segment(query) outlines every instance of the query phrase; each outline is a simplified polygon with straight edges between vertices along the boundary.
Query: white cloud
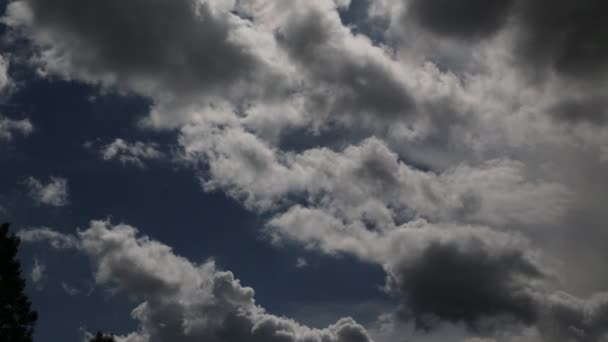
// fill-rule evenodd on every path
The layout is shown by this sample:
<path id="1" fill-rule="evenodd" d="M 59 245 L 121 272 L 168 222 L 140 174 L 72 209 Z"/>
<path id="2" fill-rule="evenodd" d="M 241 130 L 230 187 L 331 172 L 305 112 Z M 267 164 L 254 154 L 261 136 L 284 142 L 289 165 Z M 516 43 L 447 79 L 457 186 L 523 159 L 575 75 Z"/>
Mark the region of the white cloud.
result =
<path id="1" fill-rule="evenodd" d="M 34 259 L 34 264 L 30 273 L 30 277 L 33 282 L 35 283 L 39 283 L 42 279 L 43 278 L 46 267 L 44 264 L 40 263 L 38 259 Z"/>
<path id="2" fill-rule="evenodd" d="M 46 227 L 40 228 L 35 228 L 20 230 L 17 234 L 21 240 L 28 242 L 45 242 L 49 244 L 56 249 L 70 249 L 78 247 L 78 241 L 72 236 L 63 234 Z"/>
<path id="3" fill-rule="evenodd" d="M 0 115 L 0 139 L 9 141 L 13 139 L 16 134 L 19 134 L 27 136 L 33 131 L 34 127 L 29 119 L 15 120 Z"/>
<path id="4" fill-rule="evenodd" d="M 131 143 L 119 138 L 113 141 L 113 142 L 102 147 L 100 152 L 101 156 L 104 160 L 117 160 L 124 164 L 133 164 L 140 167 L 143 167 L 146 160 L 156 160 L 164 158 L 165 155 L 158 149 L 158 145 L 153 143 L 148 143 L 137 141 Z"/>
<path id="5" fill-rule="evenodd" d="M 132 311 L 132 315 L 140 324 L 139 330 L 127 335 L 116 337 L 121 342 L 147 341 L 154 342 L 169 342 L 201 340 L 210 341 L 282 341 L 305 342 L 311 341 L 344 342 L 355 342 L 372 341 L 365 329 L 350 318 L 344 318 L 324 329 L 315 329 L 304 326 L 290 319 L 269 314 L 260 306 L 255 303 L 253 289 L 241 285 L 231 272 L 220 271 L 212 260 L 197 264 L 175 254 L 170 247 L 144 236 L 139 236 L 137 229 L 127 225 L 113 225 L 103 221 L 93 221 L 88 229 L 78 232 L 77 236 L 64 235 L 63 241 L 77 241 L 77 248 L 91 258 L 95 266 L 95 279 L 98 285 L 104 284 L 113 285 L 139 299 L 141 303 Z"/>
<path id="6" fill-rule="evenodd" d="M 223 189 L 252 209 L 268 211 L 289 203 L 284 200 L 294 196 L 302 199 L 310 206 L 317 206 L 348 221 L 363 221 L 379 229 L 388 229 L 408 219 L 422 217 L 432 221 L 481 223 L 502 226 L 513 224 L 533 225 L 558 222 L 571 199 L 571 192 L 563 185 L 554 181 L 531 180 L 524 164 L 509 159 L 491 160 L 477 166 L 464 163 L 439 173 L 421 171 L 405 163 L 378 138 L 370 138 L 339 151 L 322 148 L 313 148 L 300 153 L 284 152 L 273 148 L 252 134 L 230 124 L 215 124 L 203 123 L 186 126 L 183 130 L 180 141 L 186 152 L 186 160 L 204 162 L 208 167 L 209 178 L 202 181 L 206 189 Z M 221 113 L 228 118 L 230 113 Z"/>
<path id="7" fill-rule="evenodd" d="M 39 203 L 59 207 L 64 206 L 68 204 L 68 186 L 66 178 L 56 177 L 51 177 L 49 182 L 45 184 L 33 177 L 29 177 L 24 182 L 28 190 L 30 196 Z"/>

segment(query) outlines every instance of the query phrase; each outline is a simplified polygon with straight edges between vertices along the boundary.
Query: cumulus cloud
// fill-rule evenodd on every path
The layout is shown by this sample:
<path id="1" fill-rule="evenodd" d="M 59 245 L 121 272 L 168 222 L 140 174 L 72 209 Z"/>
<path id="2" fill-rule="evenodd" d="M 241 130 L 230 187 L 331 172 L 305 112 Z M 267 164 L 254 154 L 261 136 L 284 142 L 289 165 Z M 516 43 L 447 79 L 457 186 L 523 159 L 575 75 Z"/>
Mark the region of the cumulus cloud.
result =
<path id="1" fill-rule="evenodd" d="M 28 188 L 29 196 L 39 203 L 57 207 L 61 207 L 68 204 L 68 187 L 66 178 L 56 177 L 51 177 L 48 183 L 44 184 L 39 180 L 33 177 L 29 177 L 24 181 L 24 185 Z"/>
<path id="2" fill-rule="evenodd" d="M 170 247 L 139 234 L 136 228 L 126 225 L 114 225 L 104 221 L 93 221 L 88 229 L 78 232 L 76 236 L 62 234 L 63 240 L 76 241 L 78 249 L 90 257 L 95 266 L 95 279 L 98 284 L 111 284 L 140 299 L 141 303 L 132 311 L 132 317 L 140 323 L 139 330 L 116 338 L 120 341 L 199 341 L 295 341 L 360 342 L 372 341 L 365 329 L 350 318 L 344 318 L 324 329 L 315 329 L 304 326 L 290 319 L 269 314 L 255 302 L 253 289 L 241 285 L 231 272 L 220 271 L 212 260 L 198 264 L 175 254 Z"/>
<path id="3" fill-rule="evenodd" d="M 519 234 L 497 232 L 488 227 L 434 225 L 424 221 L 410 222 L 387 232 L 371 231 L 363 223 L 348 223 L 323 211 L 298 207 L 269 222 L 269 230 L 274 242 L 280 245 L 292 241 L 297 241 L 312 250 L 317 250 L 330 255 L 341 254 L 355 255 L 364 261 L 378 263 L 385 268 L 387 275 L 387 291 L 398 299 L 402 304 L 396 314 L 398 320 L 414 321 L 419 329 L 432 329 L 445 322 L 463 323 L 473 330 L 483 329 L 489 318 L 503 323 L 537 327 L 544 337 L 532 340 L 568 341 L 574 330 L 586 331 L 600 329 L 599 333 L 587 332 L 595 337 L 606 333 L 606 326 L 586 323 L 587 321 L 572 319 L 572 328 L 557 332 L 552 328 L 547 328 L 547 322 L 555 322 L 560 319 L 552 307 L 555 294 L 548 290 L 554 276 L 551 267 L 542 263 L 537 251 L 530 249 L 529 242 Z M 576 314 L 583 312 L 585 305 L 593 306 L 603 295 L 599 295 L 585 300 L 576 298 L 585 304 L 580 306 Z"/>
<path id="4" fill-rule="evenodd" d="M 124 164 L 133 164 L 140 167 L 144 167 L 144 162 L 147 160 L 156 160 L 161 159 L 166 155 L 158 149 L 158 145 L 154 143 L 147 143 L 139 141 L 129 142 L 119 138 L 101 148 L 100 154 L 103 159 L 107 161 L 110 160 L 117 160 Z"/>
<path id="5" fill-rule="evenodd" d="M 8 25 L 27 34 L 39 48 L 38 54 L 31 59 L 40 66 L 42 74 L 55 75 L 135 92 L 150 97 L 154 100 L 157 115 L 152 115 L 152 124 L 163 126 L 175 126 L 180 120 L 181 106 L 194 102 L 208 104 L 219 97 L 237 101 L 255 94 L 272 94 L 285 92 L 280 85 L 289 81 L 279 72 L 280 58 L 272 54 L 274 44 L 271 34 L 262 32 L 235 13 L 234 2 L 184 0 L 174 1 L 139 1 L 126 5 L 119 1 L 112 3 L 83 2 L 68 0 L 51 9 L 45 1 L 26 0 L 10 2 L 5 20 Z M 159 23 L 164 23 L 165 29 L 160 29 Z"/>
<path id="6" fill-rule="evenodd" d="M 279 44 L 307 75 L 311 93 L 307 96 L 311 98 L 312 111 L 324 113 L 326 117 L 337 121 L 344 120 L 333 115 L 351 116 L 357 115 L 355 119 L 362 119 L 371 124 L 376 120 L 392 121 L 415 113 L 415 103 L 410 94 L 409 85 L 403 80 L 403 72 L 395 61 L 386 55 L 381 48 L 373 46 L 367 37 L 352 34 L 350 30 L 342 25 L 336 12 L 324 12 L 310 5 L 300 5 L 300 9 L 288 14 L 284 25 L 279 27 L 278 36 Z"/>
<path id="7" fill-rule="evenodd" d="M 472 238 L 463 246 L 459 246 L 454 243 L 433 243 L 424 249 L 418 260 L 413 262 L 405 260 L 397 264 L 392 272 L 389 286 L 404 296 L 405 303 L 400 314 L 410 319 L 414 319 L 419 327 L 430 328 L 438 318 L 443 321 L 464 322 L 474 327 L 483 318 L 507 315 L 525 323 L 532 323 L 537 319 L 534 294 L 528 282 L 542 277 L 541 271 L 527 258 L 521 250 L 487 251 L 484 242 Z"/>
<path id="8" fill-rule="evenodd" d="M 14 120 L 0 115 L 0 139 L 8 141 L 12 140 L 16 134 L 18 134 L 26 136 L 33 132 L 34 127 L 30 120 L 28 119 Z"/>
<path id="9" fill-rule="evenodd" d="M 511 339 L 492 337 L 492 331 L 479 331 L 488 335 L 487 341 L 602 341 L 608 332 L 606 323 L 608 307 L 605 294 L 597 294 L 587 299 L 582 299 L 560 291 L 552 292 L 537 283 L 545 277 L 533 252 L 528 249 L 525 239 L 505 233 L 499 233 L 483 227 L 448 227 L 430 226 L 420 222 L 402 228 L 385 237 L 377 235 L 367 241 L 353 239 L 350 245 L 331 246 L 337 250 L 350 250 L 356 253 L 354 243 L 370 243 L 378 246 L 373 255 L 359 255 L 365 258 L 386 260 L 387 292 L 401 296 L 404 304 L 394 317 L 415 314 L 421 327 L 428 327 L 442 319 L 456 322 L 463 321 L 483 330 L 483 318 L 502 318 L 533 327 L 522 330 L 524 335 L 510 333 Z M 136 228 L 123 224 L 115 226 L 105 221 L 93 221 L 87 229 L 78 232 L 76 236 L 54 233 L 66 240 L 77 242 L 73 246 L 90 257 L 95 265 L 95 283 L 116 286 L 143 301 L 132 311 L 132 316 L 141 324 L 137 331 L 118 337 L 119 341 L 188 341 L 202 339 L 216 341 L 372 341 L 369 332 L 349 318 L 344 318 L 325 329 L 311 329 L 287 318 L 271 315 L 255 302 L 253 289 L 241 285 L 231 272 L 220 271 L 212 260 L 197 264 L 175 254 L 170 247 L 140 235 Z M 35 230 L 21 231 L 20 236 L 34 235 Z M 525 336 L 537 338 L 525 340 Z"/>
<path id="10" fill-rule="evenodd" d="M 313 206 L 319 205 L 349 221 L 364 221 L 377 229 L 387 229 L 412 217 L 422 217 L 435 221 L 451 220 L 501 225 L 512 223 L 526 223 L 553 222 L 558 219 L 569 201 L 569 191 L 564 185 L 554 182 L 528 180 L 524 164 L 509 160 L 493 160 L 476 167 L 463 164 L 438 174 L 419 170 L 406 164 L 379 139 L 371 138 L 337 152 L 326 148 L 309 149 L 301 153 L 284 153 L 273 149 L 250 133 L 237 129 L 219 129 L 215 126 L 194 125 L 184 127 L 181 142 L 186 151 L 186 158 L 204 161 L 208 164 L 210 179 L 203 182 L 207 189 L 222 188 L 250 207 L 266 211 L 290 196 L 302 198 Z"/>
<path id="11" fill-rule="evenodd" d="M 49 69 L 77 77 L 82 77 L 92 80 L 123 80 L 144 86 L 150 78 L 158 78 L 162 84 L 168 84 L 174 89 L 189 90 L 193 88 L 211 88 L 252 75 L 261 61 L 240 42 L 237 30 L 247 28 L 237 17 L 229 16 L 223 5 L 216 2 L 200 2 L 188 0 L 172 1 L 143 1 L 126 5 L 119 3 L 89 3 L 67 0 L 52 8 L 44 1 L 13 1 L 8 7 L 9 23 L 16 25 L 25 25 L 46 49 L 41 56 Z M 158 23 L 172 23 L 165 29 L 160 29 Z M 213 57 L 209 59 L 208 51 L 214 51 Z M 162 53 L 159 48 L 167 49 Z"/>
<path id="12" fill-rule="evenodd" d="M 436 329 L 447 322 L 466 325 L 472 332 L 492 337 L 489 341 L 599 341 L 608 333 L 603 292 L 584 299 L 563 292 L 550 290 L 553 276 L 551 268 L 542 262 L 538 253 L 530 248 L 528 240 L 519 235 L 497 232 L 487 227 L 471 226 L 438 226 L 422 222 L 410 223 L 385 234 L 369 231 L 362 225 L 347 225 L 320 212 L 302 208 L 270 223 L 281 227 L 273 227 L 275 242 L 281 244 L 294 240 L 304 241 L 307 248 L 329 254 L 352 254 L 368 262 L 383 264 L 387 274 L 387 293 L 396 297 L 402 304 L 392 318 L 398 322 L 414 322 L 418 329 Z M 395 323 L 397 327 L 406 323 Z"/>

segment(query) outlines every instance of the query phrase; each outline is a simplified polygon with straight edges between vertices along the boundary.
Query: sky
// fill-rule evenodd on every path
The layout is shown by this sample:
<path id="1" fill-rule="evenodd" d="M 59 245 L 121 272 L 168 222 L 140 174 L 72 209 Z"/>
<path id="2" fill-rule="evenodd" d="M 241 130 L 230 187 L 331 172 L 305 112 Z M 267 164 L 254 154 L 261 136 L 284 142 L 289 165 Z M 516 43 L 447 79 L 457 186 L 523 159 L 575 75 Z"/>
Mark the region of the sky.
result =
<path id="1" fill-rule="evenodd" d="M 608 99 L 608 26 L 604 17 L 608 4 L 600 0 L 83 0 L 4 0 L 0 2 L 0 216 L 21 239 L 20 256 L 28 295 L 39 314 L 35 342 L 84 341 L 98 330 L 114 334 L 118 342 L 608 342 L 608 210 Z"/>

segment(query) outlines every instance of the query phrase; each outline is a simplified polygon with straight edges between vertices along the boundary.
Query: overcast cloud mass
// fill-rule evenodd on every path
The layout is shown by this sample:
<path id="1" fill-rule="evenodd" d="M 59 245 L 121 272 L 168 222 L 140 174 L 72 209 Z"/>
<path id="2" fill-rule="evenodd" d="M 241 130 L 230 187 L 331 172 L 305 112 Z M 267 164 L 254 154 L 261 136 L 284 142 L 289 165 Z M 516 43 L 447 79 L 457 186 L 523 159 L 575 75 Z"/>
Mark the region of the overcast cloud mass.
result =
<path id="1" fill-rule="evenodd" d="M 36 211 L 35 218 L 15 223 L 32 263 L 31 280 L 54 286 L 65 296 L 95 298 L 112 310 L 131 317 L 131 326 L 113 325 L 119 342 L 170 342 L 193 341 L 361 342 L 446 341 L 469 342 L 608 342 L 608 210 L 608 99 L 608 27 L 605 1 L 493 0 L 10 0 L 4 4 L 2 56 L 0 60 L 0 144 L 0 161 L 15 163 L 15 181 L 0 188 L 0 209 L 13 221 Z M 87 256 L 89 273 L 53 274 L 58 262 L 41 263 L 38 252 L 73 261 Z M 69 322 L 80 336 L 114 324 L 108 319 Z M 367 287 L 339 311 L 334 304 L 344 299 L 306 300 L 324 293 L 353 293 Z M 268 252 L 288 261 L 290 272 L 261 260 Z M 44 94 L 44 87 L 66 89 L 63 100 Z M 221 217 L 243 218 L 234 234 Z M 197 198 L 181 190 L 186 178 L 196 185 Z M 338 285 L 326 274 L 350 274 L 357 275 Z M 265 304 L 254 295 L 282 288 Z M 68 156 L 60 162 L 44 155 L 57 149 Z M 256 288 L 252 287 L 225 266 L 235 265 Z M 199 210 L 217 215 L 204 223 L 197 219 Z M 59 110 L 62 101 L 73 101 L 72 114 Z M 378 272 L 380 280 L 362 274 L 365 266 Z M 327 316 L 306 313 L 312 304 Z M 46 167 L 32 171 L 35 160 Z M 296 309 L 280 305 L 294 302 Z"/>

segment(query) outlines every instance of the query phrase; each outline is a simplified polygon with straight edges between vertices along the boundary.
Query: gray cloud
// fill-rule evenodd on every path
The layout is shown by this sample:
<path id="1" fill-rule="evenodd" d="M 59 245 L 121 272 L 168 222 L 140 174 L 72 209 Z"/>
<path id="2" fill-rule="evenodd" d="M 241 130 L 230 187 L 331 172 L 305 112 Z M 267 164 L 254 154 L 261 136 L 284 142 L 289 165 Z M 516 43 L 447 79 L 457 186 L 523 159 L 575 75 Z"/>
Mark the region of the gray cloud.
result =
<path id="1" fill-rule="evenodd" d="M 500 251 L 486 251 L 482 241 L 474 239 L 464 247 L 452 244 L 433 243 L 427 247 L 417 260 L 396 265 L 392 271 L 389 286 L 400 293 L 405 302 L 400 314 L 406 319 L 414 319 L 419 328 L 428 329 L 438 322 L 448 321 L 456 323 L 464 322 L 471 327 L 477 328 L 480 320 L 490 317 L 510 316 L 516 320 L 529 324 L 535 322 L 537 318 L 535 298 L 529 284 L 530 280 L 543 278 L 541 270 L 523 255 L 522 250 Z"/>
<path id="2" fill-rule="evenodd" d="M 4 22 L 30 39 L 37 48 L 32 60 L 42 75 L 55 76 L 98 84 L 129 92 L 133 91 L 152 99 L 155 105 L 156 115 L 151 115 L 151 123 L 162 126 L 174 126 L 184 119 L 182 109 L 193 103 L 208 103 L 216 96 L 237 101 L 253 94 L 271 94 L 281 89 L 282 79 L 268 56 L 267 39 L 246 20 L 239 17 L 231 9 L 235 5 L 229 2 L 186 0 L 171 1 L 163 0 L 129 2 L 115 1 L 108 2 L 63 0 L 50 6 L 48 2 L 36 0 L 10 1 Z"/>
<path id="3" fill-rule="evenodd" d="M 551 110 L 555 117 L 562 121 L 576 124 L 577 123 L 589 123 L 595 125 L 601 125 L 605 124 L 608 118 L 607 112 L 608 110 L 608 101 L 601 97 L 589 96 L 590 97 L 576 99 L 562 100 L 555 104 Z"/>
<path id="4" fill-rule="evenodd" d="M 36 228 L 21 230 L 17 234 L 21 240 L 28 242 L 45 242 L 49 244 L 56 249 L 68 249 L 77 248 L 79 242 L 72 236 L 63 234 L 46 227 Z"/>
<path id="5" fill-rule="evenodd" d="M 71 286 L 65 282 L 62 282 L 61 284 L 61 288 L 65 291 L 64 292 L 70 296 L 76 296 L 80 294 L 82 292 L 79 290 Z"/>
<path id="6" fill-rule="evenodd" d="M 28 119 L 14 120 L 0 115 L 0 139 L 10 141 L 17 134 L 25 135 L 29 135 L 33 131 L 34 127 L 30 120 Z"/>
<path id="7" fill-rule="evenodd" d="M 124 3 L 120 1 L 88 2 L 64 0 L 51 6 L 48 2 L 33 0 L 11 2 L 12 9 L 23 5 L 31 11 L 31 28 L 46 35 L 60 35 L 62 41 L 53 41 L 57 44 L 52 47 L 59 56 L 68 59 L 74 69 L 94 77 L 105 78 L 107 73 L 118 78 L 133 76 L 140 79 L 157 78 L 177 91 L 211 87 L 212 88 L 245 76 L 254 70 L 257 63 L 255 57 L 248 53 L 245 48 L 230 40 L 229 35 L 236 25 L 227 19 L 218 17 L 208 3 L 189 0 L 169 1 L 159 0 Z"/>
<path id="8" fill-rule="evenodd" d="M 541 330 L 548 340 L 557 341 L 572 341 L 589 342 L 596 341 L 601 342 L 608 341 L 608 297 L 604 294 L 600 294 L 593 296 L 587 300 L 582 300 L 566 293 L 558 292 L 549 297 L 545 305 L 545 309 L 547 314 L 541 324 Z"/>
<path id="9" fill-rule="evenodd" d="M 465 325 L 470 332 L 490 336 L 500 336 L 501 332 L 528 329 L 538 332 L 529 341 L 597 341 L 608 332 L 605 293 L 598 293 L 586 299 L 551 290 L 555 285 L 553 268 L 539 259 L 539 255 L 522 236 L 508 232 L 500 233 L 490 228 L 470 226 L 439 226 L 421 222 L 412 222 L 385 233 L 369 231 L 364 225 L 347 224 L 318 210 L 294 209 L 270 223 L 274 241 L 280 245 L 288 241 L 299 241 L 307 248 L 331 255 L 342 254 L 354 255 L 365 261 L 382 264 L 387 273 L 387 291 L 402 304 L 394 316 L 396 326 L 412 321 L 419 329 L 432 330 L 448 322 Z M 522 341 L 516 337 L 509 340 L 504 336 L 495 341 Z M 586 340 L 576 336 L 589 336 Z"/>
<path id="10" fill-rule="evenodd" d="M 57 207 L 68 205 L 68 187 L 66 178 L 56 177 L 51 177 L 48 183 L 44 184 L 34 177 L 29 177 L 24 181 L 24 185 L 28 188 L 29 196 L 39 203 Z"/>
<path id="11" fill-rule="evenodd" d="M 468 39 L 478 39 L 485 38 L 497 32 L 506 22 L 508 18 L 510 9 L 515 0 L 494 0 L 490 1 L 478 0 L 466 0 L 457 2 L 448 0 L 413 0 L 408 5 L 408 9 L 402 20 L 407 21 L 412 20 L 417 22 L 422 26 L 430 31 L 439 35 L 444 36 Z"/>
<path id="12" fill-rule="evenodd" d="M 9 62 L 4 56 L 0 56 L 0 92 L 5 92 L 13 87 L 14 87 L 14 82 L 11 78 L 9 74 L 10 63 Z"/>
<path id="13" fill-rule="evenodd" d="M 325 86 L 311 95 L 317 111 L 327 112 L 329 116 L 360 113 L 370 115 L 378 120 L 398 120 L 415 112 L 415 102 L 412 98 L 406 84 L 389 67 L 388 59 L 384 61 L 373 53 L 374 48 L 370 45 L 356 44 L 356 39 L 364 39 L 360 36 L 355 38 L 341 26 L 336 27 L 336 16 L 328 15 L 315 9 L 300 12 L 296 11 L 286 20 L 287 24 L 278 31 L 278 43 L 285 48 L 292 60 L 296 61 L 309 76 L 311 87 Z M 371 51 L 361 50 L 354 52 L 357 48 Z M 333 120 L 339 121 L 340 117 Z"/>
<path id="14" fill-rule="evenodd" d="M 43 278 L 46 267 L 44 264 L 40 263 L 38 259 L 37 258 L 34 260 L 34 264 L 30 273 L 30 277 L 33 282 L 36 283 L 40 282 Z"/>
<path id="15" fill-rule="evenodd" d="M 536 0 L 532 1 L 521 1 L 518 5 L 517 18 L 523 25 L 519 48 L 522 55 L 536 67 L 549 65 L 555 70 L 563 75 L 592 80 L 596 78 L 605 76 L 608 65 L 606 61 L 608 56 L 608 26 L 599 14 L 608 10 L 608 6 L 604 1 L 594 0 L 581 2 Z"/>
<path id="16" fill-rule="evenodd" d="M 441 0 L 410 0 L 403 8 L 403 20 L 407 26 L 411 22 L 415 22 L 425 29 L 441 37 L 471 40 L 478 40 L 490 37 L 502 30 L 514 30 L 516 43 L 513 48 L 527 71 L 542 70 L 554 71 L 563 76 L 591 81 L 603 78 L 607 69 L 606 56 L 608 56 L 607 27 L 600 14 L 608 9 L 604 1 L 597 0 L 583 2 L 538 0 L 527 1 L 513 0 L 496 0 L 492 1 L 470 0 L 456 2 Z"/>
<path id="17" fill-rule="evenodd" d="M 38 47 L 37 64 L 52 75 L 131 90 L 148 97 L 155 103 L 149 118 L 161 126 L 178 127 L 184 160 L 196 169 L 205 190 L 222 190 L 250 209 L 270 217 L 265 231 L 277 245 L 290 241 L 330 255 L 349 254 L 384 267 L 403 312 L 415 320 L 427 315 L 470 324 L 488 317 L 505 315 L 552 336 L 544 322 L 563 322 L 567 329 L 552 328 L 558 337 L 544 337 L 548 341 L 584 340 L 580 333 L 585 330 L 589 341 L 601 339 L 603 321 L 595 318 L 587 323 L 582 312 L 604 312 L 591 308 L 598 298 L 572 300 L 561 306 L 552 304 L 551 293 L 536 282 L 560 289 L 561 284 L 545 275 L 554 269 L 545 264 L 532 262 L 532 250 L 558 263 L 564 263 L 557 276 L 569 284 L 579 281 L 592 284 L 582 290 L 572 286 L 581 297 L 604 288 L 606 283 L 601 271 L 604 235 L 604 165 L 607 157 L 602 80 L 605 75 L 603 6 L 599 1 L 370 1 L 370 12 L 390 8 L 385 15 L 408 27 L 397 46 L 388 33 L 386 39 L 373 42 L 343 25 L 336 9 L 349 1 L 295 1 L 289 4 L 272 1 L 139 1 L 124 3 L 62 0 L 59 5 L 36 0 L 12 1 L 5 21 L 23 31 Z M 313 333 L 296 324 L 252 309 L 245 290 L 234 286 L 240 304 L 217 316 L 218 322 L 191 323 L 192 335 L 178 322 L 164 317 L 187 317 L 186 312 L 197 320 L 198 307 L 157 303 L 155 295 L 186 299 L 181 284 L 192 283 L 189 275 L 199 271 L 167 274 L 159 267 L 121 254 L 126 248 L 118 242 L 102 246 L 110 248 L 115 259 L 99 254 L 92 237 L 87 252 L 99 260 L 98 282 L 118 282 L 123 288 L 148 296 L 147 303 L 134 313 L 142 323 L 142 331 L 131 335 L 133 341 L 150 339 L 148 331 L 167 339 L 205 337 L 212 339 L 255 340 L 284 329 L 286 342 L 332 330 Z M 140 160 L 150 154 L 148 148 L 127 142 L 107 146 L 108 158 Z M 293 127 L 311 132 L 309 147 L 301 151 L 285 151 L 277 141 Z M 337 123 L 350 134 L 340 135 L 341 147 L 327 146 L 314 134 Z M 342 322 L 328 335 L 331 342 L 352 323 Z M 503 245 L 523 233 L 531 245 Z M 63 240 L 47 232 L 36 237 L 61 244 Z M 155 259 L 170 253 L 158 246 L 138 241 L 137 244 L 159 249 Z M 547 242 L 557 237 L 564 240 L 558 249 Z M 443 271 L 429 274 L 425 272 L 429 265 Z M 442 283 L 452 283 L 457 291 L 445 288 Z M 212 292 L 212 298 L 233 298 Z M 234 308 L 244 308 L 245 315 L 236 314 Z M 193 302 L 207 309 L 207 301 Z M 530 83 L 530 76 L 543 76 Z"/>

